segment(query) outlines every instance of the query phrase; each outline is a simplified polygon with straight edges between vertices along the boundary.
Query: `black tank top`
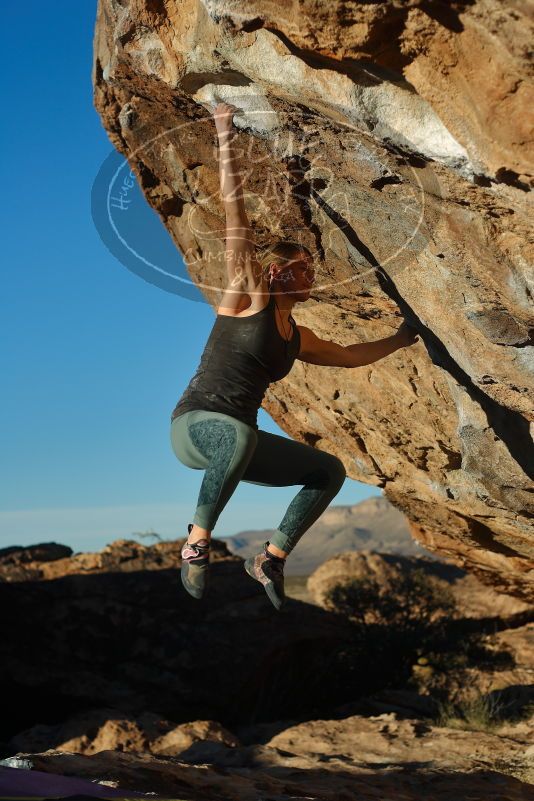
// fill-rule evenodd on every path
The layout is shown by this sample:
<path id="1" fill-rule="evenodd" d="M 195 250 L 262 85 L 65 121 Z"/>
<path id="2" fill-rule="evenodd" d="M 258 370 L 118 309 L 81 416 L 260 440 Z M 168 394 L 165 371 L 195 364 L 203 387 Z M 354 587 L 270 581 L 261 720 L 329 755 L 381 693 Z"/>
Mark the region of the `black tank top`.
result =
<path id="1" fill-rule="evenodd" d="M 293 325 L 293 336 L 288 343 L 277 328 L 275 316 L 276 310 L 274 295 L 270 294 L 268 304 L 260 311 L 245 317 L 217 315 L 197 369 L 174 409 L 170 421 L 189 410 L 202 410 L 222 412 L 238 419 L 258 430 L 257 413 L 269 384 L 285 377 L 289 372 L 300 349 L 300 334 L 291 315 L 290 320 Z"/>

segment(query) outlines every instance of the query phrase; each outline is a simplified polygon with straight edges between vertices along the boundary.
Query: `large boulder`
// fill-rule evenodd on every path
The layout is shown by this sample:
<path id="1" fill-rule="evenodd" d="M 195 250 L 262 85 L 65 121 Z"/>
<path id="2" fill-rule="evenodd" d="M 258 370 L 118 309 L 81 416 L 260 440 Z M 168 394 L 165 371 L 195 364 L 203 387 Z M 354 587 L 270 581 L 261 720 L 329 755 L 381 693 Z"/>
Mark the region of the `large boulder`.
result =
<path id="1" fill-rule="evenodd" d="M 371 3 L 304 0 L 294 5 L 259 2 L 99 0 L 94 42 L 94 103 L 113 145 L 127 158 L 146 197 L 186 260 L 190 280 L 200 286 L 206 301 L 216 307 L 224 285 L 224 212 L 219 190 L 217 142 L 208 104 L 218 98 L 232 101 L 242 110 L 234 116 L 245 179 L 245 203 L 259 246 L 287 236 L 304 242 L 314 253 L 317 280 L 311 298 L 293 310 L 296 321 L 345 346 L 393 335 L 403 317 L 418 330 L 420 342 L 370 365 L 346 369 L 297 363 L 289 375 L 269 388 L 263 406 L 291 437 L 340 456 L 351 478 L 384 488 L 387 496 L 410 519 L 413 536 L 428 549 L 448 556 L 501 591 L 531 598 L 534 575 L 532 397 L 534 385 L 534 329 L 529 216 L 533 165 L 527 144 L 534 106 L 527 58 L 533 30 L 526 3 L 489 0 L 449 3 L 389 0 Z M 160 273 L 148 279 L 182 295 L 184 285 Z"/>

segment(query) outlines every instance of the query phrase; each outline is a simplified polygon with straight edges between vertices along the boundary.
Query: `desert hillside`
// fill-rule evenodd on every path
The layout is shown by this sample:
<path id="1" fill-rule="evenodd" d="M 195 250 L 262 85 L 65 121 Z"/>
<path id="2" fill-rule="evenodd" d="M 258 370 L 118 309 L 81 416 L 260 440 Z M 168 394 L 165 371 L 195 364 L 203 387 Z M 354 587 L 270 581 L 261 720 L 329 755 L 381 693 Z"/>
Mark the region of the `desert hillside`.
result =
<path id="1" fill-rule="evenodd" d="M 367 550 L 403 555 L 437 557 L 417 543 L 411 535 L 408 520 L 386 497 L 371 497 L 351 506 L 341 506 L 334 502 L 310 528 L 300 540 L 296 549 L 288 556 L 284 572 L 288 576 L 307 576 L 328 558 L 338 553 Z M 245 558 L 257 553 L 263 544 L 272 534 L 272 529 L 241 531 L 230 537 L 222 538 L 232 553 Z"/>

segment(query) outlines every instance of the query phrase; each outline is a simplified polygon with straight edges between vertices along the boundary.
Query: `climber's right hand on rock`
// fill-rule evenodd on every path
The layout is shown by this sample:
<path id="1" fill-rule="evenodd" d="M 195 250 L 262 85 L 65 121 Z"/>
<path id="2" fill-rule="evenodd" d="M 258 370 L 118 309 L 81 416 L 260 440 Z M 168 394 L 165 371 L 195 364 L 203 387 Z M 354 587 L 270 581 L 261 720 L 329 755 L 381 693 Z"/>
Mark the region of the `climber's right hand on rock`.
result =
<path id="1" fill-rule="evenodd" d="M 400 347 L 404 347 L 412 345 L 419 341 L 419 332 L 405 321 L 403 321 L 395 335 L 393 335 L 397 338 Z"/>
<path id="2" fill-rule="evenodd" d="M 232 116 L 240 110 L 232 104 L 224 102 L 219 102 L 215 107 L 213 111 L 213 116 L 217 130 L 227 131 L 232 128 Z"/>

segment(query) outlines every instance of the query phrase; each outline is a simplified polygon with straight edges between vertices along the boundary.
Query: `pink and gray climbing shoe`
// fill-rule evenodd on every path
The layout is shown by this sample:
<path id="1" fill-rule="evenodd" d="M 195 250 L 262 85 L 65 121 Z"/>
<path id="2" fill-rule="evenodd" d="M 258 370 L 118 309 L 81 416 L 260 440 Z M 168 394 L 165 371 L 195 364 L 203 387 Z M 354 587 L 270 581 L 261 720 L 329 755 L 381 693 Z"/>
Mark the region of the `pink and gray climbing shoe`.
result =
<path id="1" fill-rule="evenodd" d="M 181 563 L 181 577 L 182 583 L 187 592 L 193 597 L 197 599 L 202 598 L 208 586 L 209 568 L 209 556 L 210 544 L 208 539 L 203 538 L 193 543 L 186 542 L 182 547 L 181 552 L 182 565 Z M 188 526 L 188 536 L 194 525 L 190 523 Z"/>
<path id="2" fill-rule="evenodd" d="M 268 551 L 269 540 L 264 544 L 262 552 L 245 560 L 244 565 L 246 572 L 253 578 L 261 583 L 264 587 L 267 595 L 275 608 L 280 611 L 286 600 L 284 589 L 284 571 L 285 559 L 276 556 Z"/>

